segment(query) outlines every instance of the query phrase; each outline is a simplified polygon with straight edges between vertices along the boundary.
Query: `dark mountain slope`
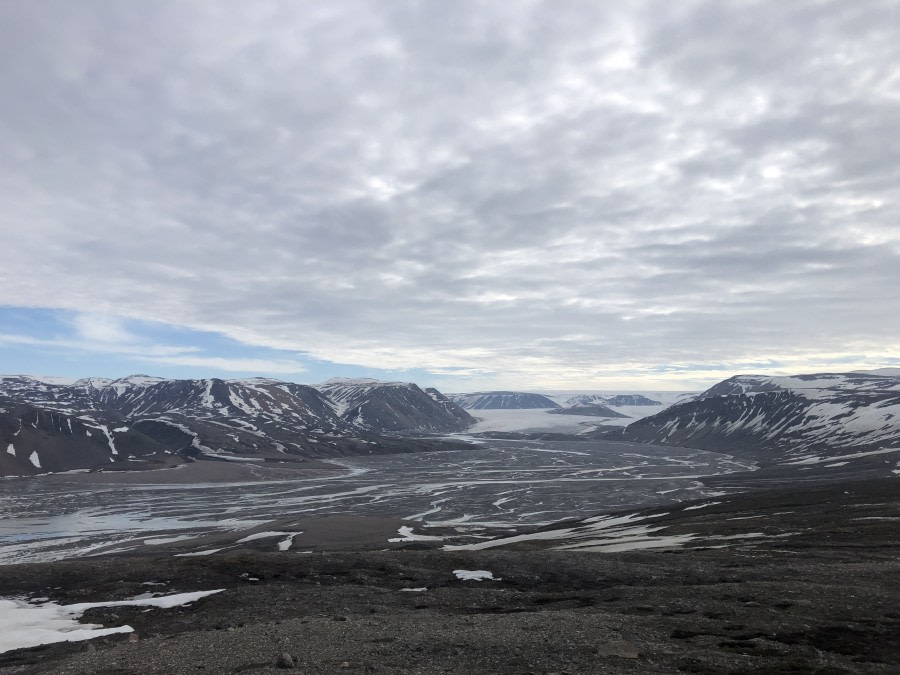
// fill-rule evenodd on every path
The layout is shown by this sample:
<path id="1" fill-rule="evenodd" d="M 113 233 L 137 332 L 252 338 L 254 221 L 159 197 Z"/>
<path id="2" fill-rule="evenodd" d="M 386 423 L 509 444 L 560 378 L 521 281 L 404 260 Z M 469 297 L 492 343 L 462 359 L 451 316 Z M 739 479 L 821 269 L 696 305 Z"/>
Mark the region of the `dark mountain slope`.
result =
<path id="1" fill-rule="evenodd" d="M 656 415 L 636 421 L 622 431 L 620 436 L 628 440 L 706 449 L 753 458 L 766 462 L 791 462 L 815 464 L 840 455 L 900 447 L 900 378 L 847 374 L 822 374 L 791 377 L 737 376 L 719 383 L 693 400 L 673 406 Z"/>
<path id="2" fill-rule="evenodd" d="M 611 409 L 605 405 L 598 403 L 592 404 L 580 404 L 564 408 L 548 410 L 548 413 L 557 414 L 579 415 L 600 417 L 605 418 L 627 418 L 628 416 Z"/>
<path id="3" fill-rule="evenodd" d="M 364 387 L 332 386 L 328 389 L 342 400 L 336 403 L 314 387 L 262 378 L 239 380 L 174 380 L 138 375 L 114 380 L 94 377 L 66 385 L 48 383 L 26 376 L 0 376 L 0 394 L 8 404 L 4 413 L 9 436 L 18 430 L 20 416 L 33 409 L 44 427 L 39 437 L 29 431 L 0 463 L 0 475 L 101 467 L 115 461 L 146 458 L 154 454 L 179 453 L 184 456 L 224 460 L 245 458 L 286 462 L 285 454 L 319 458 L 434 449 L 435 443 L 420 440 L 382 437 L 381 433 L 426 432 L 444 433 L 466 429 L 475 420 L 436 390 L 426 392 L 409 383 L 369 383 Z M 76 433 L 67 433 L 70 421 Z"/>
<path id="4" fill-rule="evenodd" d="M 32 474 L 88 467 L 110 462 L 111 451 L 107 435 L 95 426 L 71 416 L 3 399 L 0 403 L 0 443 L 2 447 L 0 454 L 0 475 L 19 474 Z"/>
<path id="5" fill-rule="evenodd" d="M 497 409 L 554 409 L 560 407 L 557 403 L 545 396 L 538 394 L 523 392 L 499 391 L 452 394 L 451 399 L 459 406 L 468 410 Z"/>
<path id="6" fill-rule="evenodd" d="M 610 406 L 646 406 L 661 405 L 661 402 L 651 399 L 639 394 L 622 394 L 612 395 L 590 394 L 580 394 L 572 397 L 566 401 L 566 405 L 570 406 L 594 404 L 604 404 Z"/>
<path id="7" fill-rule="evenodd" d="M 476 421 L 471 416 L 436 390 L 424 391 L 413 383 L 397 382 L 385 382 L 367 379 L 349 379 L 337 378 L 318 385 L 318 389 L 333 402 L 335 413 L 343 420 L 361 429 L 384 432 L 430 431 L 435 432 L 463 431 Z"/>

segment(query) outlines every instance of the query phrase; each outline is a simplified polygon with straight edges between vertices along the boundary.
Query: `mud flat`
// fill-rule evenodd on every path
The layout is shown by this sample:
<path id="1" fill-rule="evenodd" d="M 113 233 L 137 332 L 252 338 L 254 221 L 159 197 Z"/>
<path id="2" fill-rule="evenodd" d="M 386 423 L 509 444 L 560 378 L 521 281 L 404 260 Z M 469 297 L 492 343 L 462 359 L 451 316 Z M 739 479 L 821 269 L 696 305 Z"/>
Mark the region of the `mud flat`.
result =
<path id="1" fill-rule="evenodd" d="M 894 478 L 811 484 L 721 497 L 626 516 L 652 519 L 655 537 L 694 536 L 656 550 L 554 550 L 562 540 L 538 537 L 480 550 L 442 550 L 443 541 L 383 542 L 397 522 L 361 517 L 307 525 L 307 541 L 322 539 L 317 550 L 277 550 L 280 534 L 248 540 L 241 548 L 200 556 L 124 554 L 0 568 L 0 598 L 47 598 L 62 605 L 133 598 L 148 595 L 225 589 L 186 606 L 156 609 L 137 605 L 87 609 L 82 620 L 109 628 L 131 626 L 131 633 L 10 651 L 0 656 L 3 673 L 273 673 L 293 669 L 308 673 L 675 673 L 896 673 L 900 668 L 900 485 Z M 341 531 L 339 546 L 325 539 Z M 463 579 L 488 572 L 494 579 Z"/>

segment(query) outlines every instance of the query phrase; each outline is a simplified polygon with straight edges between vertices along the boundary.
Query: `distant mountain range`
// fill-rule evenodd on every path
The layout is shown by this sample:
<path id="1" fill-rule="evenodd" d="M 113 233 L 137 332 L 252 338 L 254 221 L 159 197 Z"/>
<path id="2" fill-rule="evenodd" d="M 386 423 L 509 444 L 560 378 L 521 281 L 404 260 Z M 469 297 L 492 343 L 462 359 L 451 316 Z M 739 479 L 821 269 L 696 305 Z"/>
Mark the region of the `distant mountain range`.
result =
<path id="1" fill-rule="evenodd" d="M 554 399 L 540 393 L 508 391 L 489 391 L 482 392 L 450 394 L 449 397 L 459 406 L 468 410 L 521 409 L 566 409 L 574 407 L 593 406 L 657 406 L 663 403 L 639 394 L 602 395 L 598 394 L 579 394 L 568 397 L 560 405 L 561 398 Z M 621 413 L 612 411 L 611 417 L 622 417 Z M 595 415 L 589 410 L 583 414 Z"/>
<path id="2" fill-rule="evenodd" d="M 652 406 L 661 405 L 660 401 L 651 399 L 639 394 L 625 394 L 611 395 L 589 394 L 584 394 L 571 397 L 566 401 L 566 406 L 570 407 L 584 405 L 592 405 L 597 404 L 609 406 Z"/>
<path id="3" fill-rule="evenodd" d="M 434 449 L 439 442 L 421 436 L 465 431 L 476 421 L 467 410 L 535 410 L 610 419 L 610 425 L 625 414 L 614 409 L 663 404 L 639 394 L 553 394 L 564 406 L 545 395 L 525 392 L 495 391 L 446 396 L 434 389 L 423 389 L 412 383 L 356 379 L 333 379 L 314 387 L 265 378 L 176 380 L 137 375 L 115 380 L 91 378 L 67 384 L 24 376 L 0 376 L 0 476 L 94 468 L 174 455 L 228 461 L 280 461 Z M 900 460 L 900 374 L 881 372 L 801 375 L 790 377 L 743 375 L 728 378 L 695 397 L 670 397 L 671 406 L 618 429 L 607 426 L 581 436 L 711 450 L 753 459 L 764 465 L 841 466 L 841 458 L 872 457 L 888 463 Z"/>
<path id="4" fill-rule="evenodd" d="M 136 375 L 114 380 L 90 377 L 71 384 L 48 383 L 28 376 L 0 376 L 0 476 L 98 467 L 112 462 L 178 453 L 184 455 L 236 461 L 249 458 L 273 460 L 302 457 L 327 457 L 431 448 L 428 443 L 400 438 L 385 439 L 385 434 L 454 432 L 468 428 L 475 420 L 435 389 L 426 391 L 411 383 L 364 380 L 332 380 L 316 387 L 263 378 L 179 380 Z"/>
<path id="5" fill-rule="evenodd" d="M 573 393 L 534 394 L 522 392 L 486 392 L 450 395 L 461 406 L 474 411 L 501 408 L 546 408 L 549 413 L 595 417 L 605 425 L 579 434 L 584 437 L 696 448 L 726 453 L 755 460 L 761 465 L 780 464 L 814 467 L 841 467 L 843 457 L 890 465 L 900 474 L 900 369 L 886 368 L 868 372 L 811 374 L 792 376 L 740 375 L 729 378 L 699 394 L 672 397 L 671 391 L 662 399 L 671 404 L 647 416 L 636 414 L 635 408 L 666 405 L 641 394 Z M 624 426 L 608 426 L 627 416 L 641 417 Z"/>

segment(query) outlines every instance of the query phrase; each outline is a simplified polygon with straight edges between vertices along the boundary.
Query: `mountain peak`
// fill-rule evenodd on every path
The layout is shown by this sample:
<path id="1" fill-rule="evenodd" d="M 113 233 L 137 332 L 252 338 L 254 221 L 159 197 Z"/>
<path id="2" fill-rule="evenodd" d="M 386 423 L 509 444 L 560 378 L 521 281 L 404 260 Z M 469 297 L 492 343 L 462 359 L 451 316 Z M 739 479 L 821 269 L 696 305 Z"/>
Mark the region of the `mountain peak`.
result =
<path id="1" fill-rule="evenodd" d="M 147 386 L 161 382 L 165 380 L 165 378 L 143 374 L 134 374 L 113 380 L 110 384 L 125 384 L 135 386 Z"/>
<path id="2" fill-rule="evenodd" d="M 561 407 L 555 402 L 544 395 L 527 392 L 501 391 L 489 391 L 485 392 L 479 392 L 455 394 L 450 397 L 453 402 L 465 409 L 475 410 L 488 409 L 555 409 Z"/>

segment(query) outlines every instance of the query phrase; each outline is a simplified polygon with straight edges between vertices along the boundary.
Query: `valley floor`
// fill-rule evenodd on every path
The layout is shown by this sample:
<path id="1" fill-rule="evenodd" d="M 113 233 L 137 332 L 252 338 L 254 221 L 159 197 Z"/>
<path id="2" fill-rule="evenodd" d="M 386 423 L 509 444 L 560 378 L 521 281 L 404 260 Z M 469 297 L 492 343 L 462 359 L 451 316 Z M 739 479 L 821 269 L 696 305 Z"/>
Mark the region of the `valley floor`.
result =
<path id="1" fill-rule="evenodd" d="M 275 673 L 292 663 L 300 673 L 673 673 L 892 673 L 900 671 L 900 496 L 896 478 L 805 485 L 726 496 L 701 508 L 670 510 L 653 521 L 673 532 L 701 532 L 705 535 L 681 549 L 608 553 L 548 550 L 553 541 L 528 540 L 498 549 L 442 551 L 437 542 L 409 542 L 401 550 L 381 551 L 381 534 L 357 550 L 275 552 L 257 540 L 248 543 L 245 549 L 198 557 L 122 555 L 0 567 L 0 597 L 45 597 L 62 604 L 130 598 L 155 590 L 167 593 L 225 589 L 190 605 L 172 608 L 104 607 L 87 610 L 83 620 L 109 627 L 128 624 L 135 633 L 12 651 L 0 656 L 3 673 Z M 748 523 L 761 532 L 792 531 L 792 536 L 736 540 L 726 548 L 714 548 L 710 538 L 728 537 Z M 391 524 L 359 517 L 342 523 L 350 531 L 389 531 Z M 472 581 L 459 579 L 458 570 L 491 572 L 496 580 Z"/>
<path id="2" fill-rule="evenodd" d="M 132 469 L 125 462 L 121 468 L 88 471 L 83 470 L 40 475 L 40 480 L 46 484 L 73 484 L 86 486 L 99 485 L 189 485 L 254 481 L 298 480 L 334 477 L 349 473 L 347 468 L 338 464 L 316 459 L 293 458 L 288 462 L 278 463 L 270 462 L 201 461 L 185 462 L 179 458 L 160 468 L 147 469 L 146 464 L 135 462 Z"/>

